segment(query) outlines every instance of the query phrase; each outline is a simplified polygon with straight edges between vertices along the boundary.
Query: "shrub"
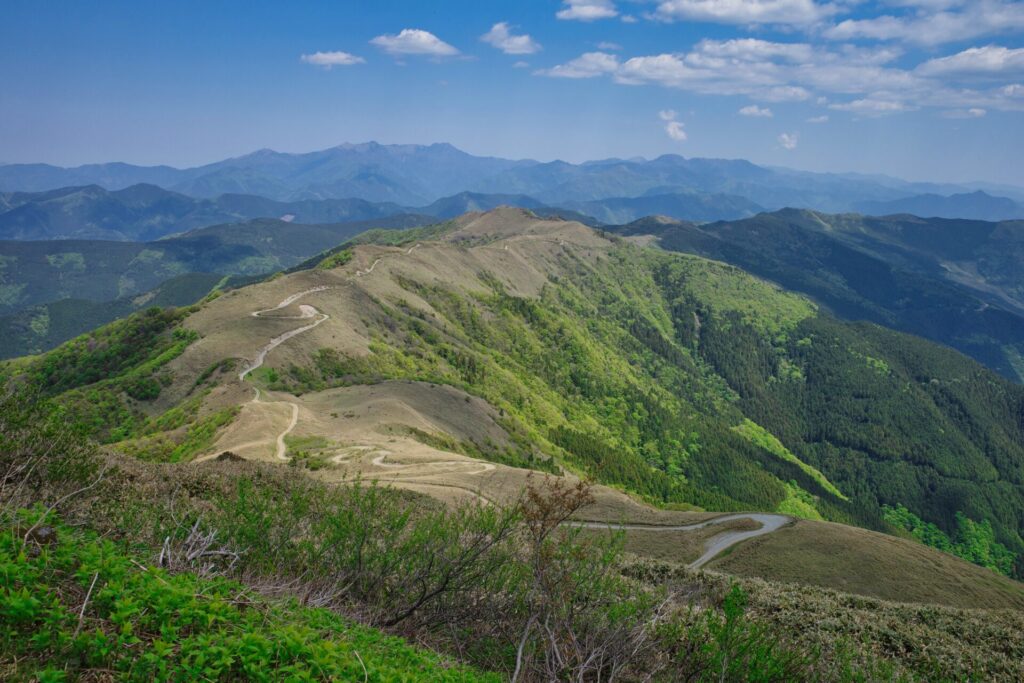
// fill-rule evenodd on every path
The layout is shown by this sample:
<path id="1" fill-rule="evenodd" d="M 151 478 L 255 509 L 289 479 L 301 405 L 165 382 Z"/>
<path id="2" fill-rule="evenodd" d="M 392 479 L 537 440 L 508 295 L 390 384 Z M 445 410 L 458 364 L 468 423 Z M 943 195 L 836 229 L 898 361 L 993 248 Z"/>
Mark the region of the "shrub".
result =
<path id="1" fill-rule="evenodd" d="M 399 681 L 425 677 L 439 681 L 497 680 L 492 676 L 449 665 L 439 657 L 323 610 L 302 608 L 293 601 L 276 604 L 260 599 L 239 583 L 222 579 L 201 579 L 190 573 L 171 574 L 142 564 L 115 543 L 56 523 L 53 541 L 43 546 L 21 540 L 8 525 L 0 535 L 0 647 L 7 679 L 51 681 L 106 678 L 137 681 L 242 680 L 354 680 Z M 22 513 L 22 525 L 38 522 L 39 512 Z"/>

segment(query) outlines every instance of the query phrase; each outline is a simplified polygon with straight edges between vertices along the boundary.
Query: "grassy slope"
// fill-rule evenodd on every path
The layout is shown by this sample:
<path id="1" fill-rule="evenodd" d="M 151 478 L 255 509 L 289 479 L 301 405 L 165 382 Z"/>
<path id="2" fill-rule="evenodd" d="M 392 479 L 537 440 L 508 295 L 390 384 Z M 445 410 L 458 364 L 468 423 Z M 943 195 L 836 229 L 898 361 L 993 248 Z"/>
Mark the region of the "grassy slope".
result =
<path id="1" fill-rule="evenodd" d="M 697 504 L 708 509 L 778 509 L 886 530 L 879 506 L 900 504 L 950 530 L 955 511 L 993 522 L 999 540 L 1020 553 L 1022 438 L 1015 417 L 1024 401 L 1021 391 L 950 351 L 875 327 L 844 324 L 818 313 L 812 305 L 724 264 L 619 245 L 592 257 L 570 249 L 560 250 L 558 271 L 536 299 L 511 296 L 495 273 L 479 273 L 479 286 L 470 292 L 434 279 L 399 279 L 406 296 L 369 303 L 361 314 L 371 333 L 370 355 L 350 356 L 323 348 L 301 365 L 276 368 L 274 388 L 307 392 L 344 384 L 408 378 L 456 385 L 488 400 L 498 411 L 519 449 L 519 464 L 528 464 L 534 448 L 605 483 L 635 491 L 658 503 Z M 179 429 L 198 413 L 194 402 L 180 419 L 152 420 L 121 409 L 106 412 L 123 416 L 115 426 L 96 425 L 108 439 Z M 735 429 L 752 419 L 773 439 L 751 439 Z M 190 440 L 182 433 L 168 453 Z M 502 453 L 505 462 L 517 462 L 515 453 Z M 116 404 L 117 391 L 102 394 Z"/>
<path id="2" fill-rule="evenodd" d="M 740 576 L 767 577 L 786 582 L 797 582 L 899 602 L 937 603 L 966 608 L 978 607 L 1024 609 L 1024 586 L 989 570 L 975 566 L 943 553 L 936 553 L 914 542 L 836 524 L 801 520 L 792 526 L 748 542 L 738 551 L 723 556 L 709 564 L 707 568 Z M 927 572 L 914 581 L 906 581 L 908 567 L 927 567 Z"/>
<path id="3" fill-rule="evenodd" d="M 369 357 L 345 358 L 324 350 L 309 366 L 286 373 L 276 387 L 308 392 L 332 384 L 403 378 L 454 383 L 484 397 L 507 413 L 514 433 L 611 484 L 620 485 L 659 501 L 696 503 L 712 509 L 776 509 L 802 492 L 825 518 L 885 529 L 879 505 L 903 503 L 950 530 L 958 509 L 974 519 L 992 519 L 1003 542 L 1019 553 L 1023 441 L 1015 416 L 1024 402 L 1022 391 L 954 353 L 877 327 L 844 324 L 816 312 L 805 300 L 781 292 L 728 266 L 619 246 L 596 266 L 581 259 L 567 266 L 568 275 L 547 286 L 538 301 L 511 297 L 495 284 L 492 295 L 474 296 L 433 283 L 402 282 L 410 295 L 428 302 L 438 318 L 408 304 L 384 305 L 370 327 L 382 330 L 385 316 L 393 329 L 380 334 Z M 748 417 L 775 434 L 771 441 L 750 440 L 734 430 Z"/>
<path id="4" fill-rule="evenodd" d="M 236 582 L 219 579 L 203 579 L 191 574 L 172 574 L 143 564 L 121 546 L 68 526 L 57 526 L 55 542 L 40 545 L 21 541 L 22 529 L 10 527 L 0 530 L 0 651 L 4 653 L 0 674 L 5 680 L 58 681 L 113 676 L 127 680 L 338 680 L 405 681 L 426 677 L 438 681 L 496 681 L 499 677 L 448 663 L 435 654 L 412 647 L 400 639 L 348 621 L 328 611 L 299 607 L 296 602 L 271 603 Z"/>

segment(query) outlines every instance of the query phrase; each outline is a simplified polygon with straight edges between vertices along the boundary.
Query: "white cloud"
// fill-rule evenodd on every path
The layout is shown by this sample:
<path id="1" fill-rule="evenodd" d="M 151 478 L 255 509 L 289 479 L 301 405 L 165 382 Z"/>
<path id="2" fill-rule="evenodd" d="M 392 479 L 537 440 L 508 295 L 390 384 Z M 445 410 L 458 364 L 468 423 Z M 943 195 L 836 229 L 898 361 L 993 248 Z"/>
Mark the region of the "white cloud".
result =
<path id="1" fill-rule="evenodd" d="M 814 59 L 814 49 L 811 45 L 804 43 L 781 43 L 749 38 L 722 41 L 708 40 L 701 41 L 697 46 L 697 50 L 704 54 L 715 57 L 732 58 L 748 61 L 758 61 L 777 58 L 793 62 L 805 62 Z"/>
<path id="2" fill-rule="evenodd" d="M 751 104 L 742 108 L 737 112 L 741 115 L 751 117 L 756 117 L 769 118 L 773 117 L 773 111 L 769 108 L 762 108 L 755 104 Z"/>
<path id="3" fill-rule="evenodd" d="M 673 141 L 682 142 L 686 141 L 688 137 L 687 133 L 685 132 L 683 123 L 678 121 L 670 121 L 666 123 L 665 128 L 666 133 Z"/>
<path id="4" fill-rule="evenodd" d="M 908 2 L 900 4 L 916 7 L 917 11 L 901 15 L 884 15 L 863 19 L 847 19 L 825 30 L 825 37 L 836 40 L 898 40 L 921 45 L 935 45 L 972 39 L 981 36 L 1018 31 L 1024 28 L 1024 4 L 1011 0 L 971 0 L 967 2 Z M 946 11 L 962 6 L 958 11 Z"/>
<path id="5" fill-rule="evenodd" d="M 615 77 L 618 82 L 632 85 L 646 83 L 653 83 L 670 86 L 680 87 L 695 75 L 694 71 L 687 67 L 680 56 L 669 54 L 664 54 L 655 56 L 635 57 L 628 60 L 615 72 Z"/>
<path id="6" fill-rule="evenodd" d="M 612 42 L 606 41 L 602 41 L 597 44 L 598 49 L 605 51 L 619 51 L 623 49 L 622 45 Z"/>
<path id="7" fill-rule="evenodd" d="M 864 116 L 874 117 L 907 111 L 914 108 L 902 102 L 886 99 L 880 99 L 868 97 L 847 102 L 829 105 L 830 109 L 850 112 Z"/>
<path id="8" fill-rule="evenodd" d="M 1024 73 L 1024 48 L 1014 49 L 993 45 L 981 47 L 973 47 L 952 55 L 930 60 L 918 66 L 916 70 L 921 74 L 930 75 L 960 76 L 967 75 L 1001 75 L 1009 73 L 1017 74 Z"/>
<path id="9" fill-rule="evenodd" d="M 799 133 L 793 132 L 795 133 L 781 133 L 777 139 L 780 145 L 787 150 L 793 150 L 797 147 L 799 139 Z"/>
<path id="10" fill-rule="evenodd" d="M 393 55 L 422 55 L 438 57 L 453 56 L 460 54 L 456 48 L 440 39 L 430 32 L 419 29 L 403 29 L 400 33 L 393 35 L 383 35 L 373 38 L 370 43 Z"/>
<path id="11" fill-rule="evenodd" d="M 611 0 L 563 0 L 564 8 L 556 13 L 557 19 L 566 20 L 592 21 L 600 19 L 612 18 L 618 16 L 618 12 Z"/>
<path id="12" fill-rule="evenodd" d="M 960 109 L 948 110 L 942 113 L 943 118 L 956 119 L 975 119 L 984 117 L 988 112 L 982 108 L 969 108 L 967 109 Z"/>
<path id="13" fill-rule="evenodd" d="M 908 7 L 938 10 L 961 6 L 971 0 L 884 0 L 884 4 L 899 7 Z"/>
<path id="14" fill-rule="evenodd" d="M 684 128 L 684 124 L 677 120 L 677 112 L 672 109 L 658 111 L 658 118 L 665 123 L 664 129 L 669 138 L 677 142 L 684 142 L 689 138 Z"/>
<path id="15" fill-rule="evenodd" d="M 819 115 L 821 116 L 812 117 L 807 119 L 807 123 L 817 124 L 821 124 L 825 123 L 829 121 L 829 115 Z"/>
<path id="16" fill-rule="evenodd" d="M 867 117 L 915 110 L 924 107 L 1024 111 L 1020 76 L 1024 74 L 1024 50 L 993 46 L 972 48 L 948 57 L 937 57 L 912 70 L 896 65 L 904 51 L 894 46 L 861 46 L 768 41 L 762 39 L 744 38 L 728 40 L 702 40 L 689 51 L 624 57 L 604 52 L 590 52 L 559 66 L 534 72 L 538 75 L 574 78 L 607 77 L 622 85 L 654 85 L 700 94 L 743 96 L 760 105 L 779 102 L 814 101 Z"/>
<path id="17" fill-rule="evenodd" d="M 812 0 L 662 0 L 658 5 L 653 16 L 658 19 L 666 21 L 683 20 L 745 25 L 754 24 L 773 24 L 808 25 L 819 21 L 835 13 L 838 8 L 833 4 L 820 4 Z"/>
<path id="18" fill-rule="evenodd" d="M 907 19 L 888 15 L 866 19 L 847 19 L 826 30 L 824 36 L 834 40 L 848 40 L 862 38 L 881 40 L 888 40 L 905 38 L 909 31 Z"/>
<path id="19" fill-rule="evenodd" d="M 301 61 L 310 64 L 323 67 L 327 69 L 337 66 L 346 66 L 365 63 L 365 59 L 361 57 L 342 51 L 337 51 L 323 52 L 319 51 L 314 53 L 301 55 Z"/>
<path id="20" fill-rule="evenodd" d="M 799 86 L 774 86 L 772 87 L 751 93 L 760 99 L 772 102 L 803 101 L 809 99 L 811 93 L 806 89 Z"/>
<path id="21" fill-rule="evenodd" d="M 513 68 L 518 68 L 520 69 L 529 67 L 529 63 L 525 61 L 520 60 L 512 64 Z"/>
<path id="22" fill-rule="evenodd" d="M 634 16 L 626 14 L 628 15 L 622 15 L 620 18 L 623 23 L 632 24 L 638 23 L 639 20 Z"/>
<path id="23" fill-rule="evenodd" d="M 599 52 L 591 52 L 582 55 L 564 64 L 536 72 L 539 75 L 563 78 L 590 78 L 614 73 L 619 67 L 618 59 L 615 55 Z"/>
<path id="24" fill-rule="evenodd" d="M 513 35 L 510 26 L 507 22 L 500 22 L 493 25 L 489 32 L 481 36 L 481 40 L 489 44 L 507 54 L 516 55 L 533 54 L 541 50 L 541 46 L 527 34 Z"/>

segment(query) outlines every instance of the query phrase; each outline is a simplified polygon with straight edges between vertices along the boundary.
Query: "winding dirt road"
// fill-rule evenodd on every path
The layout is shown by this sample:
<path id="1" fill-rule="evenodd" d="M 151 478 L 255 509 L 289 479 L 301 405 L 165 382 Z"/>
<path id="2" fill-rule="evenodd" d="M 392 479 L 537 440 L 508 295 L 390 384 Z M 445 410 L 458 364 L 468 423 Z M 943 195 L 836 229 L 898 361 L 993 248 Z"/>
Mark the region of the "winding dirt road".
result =
<path id="1" fill-rule="evenodd" d="M 469 468 L 461 473 L 469 475 L 476 475 L 495 470 L 497 465 L 487 462 L 471 460 L 454 460 L 432 461 L 424 463 L 390 463 L 385 461 L 390 453 L 384 452 L 376 457 L 371 461 L 374 466 L 396 470 L 396 476 L 404 476 L 413 478 L 421 476 L 439 474 L 433 471 L 427 472 L 415 471 L 419 468 L 432 468 L 445 467 L 452 471 L 458 471 Z M 404 475 L 401 470 L 409 471 Z"/>
<path id="2" fill-rule="evenodd" d="M 310 305 L 304 304 L 299 305 L 299 315 L 284 316 L 278 315 L 266 315 L 284 308 L 307 295 L 332 289 L 329 285 L 320 285 L 288 296 L 274 307 L 253 311 L 250 315 L 257 318 L 284 319 L 300 320 L 316 318 L 314 322 L 288 331 L 273 338 L 258 351 L 254 359 L 246 364 L 245 368 L 239 373 L 239 380 L 244 381 L 247 375 L 262 366 L 271 351 L 285 342 L 320 325 L 331 317 Z M 283 403 L 291 407 L 291 416 L 288 426 L 276 438 L 276 458 L 285 461 L 289 460 L 285 440 L 298 423 L 299 408 L 296 403 L 288 401 L 274 401 L 271 403 Z M 367 270 L 357 270 L 353 279 L 371 274 L 384 257 L 378 257 Z M 269 403 L 261 400 L 260 388 L 254 387 L 255 393 L 250 403 Z M 267 439 L 239 444 L 238 449 L 249 446 L 264 443 Z M 421 245 L 417 243 L 407 249 L 403 254 L 408 255 Z M 209 455 L 195 460 L 201 462 L 215 456 Z M 351 285 L 351 278 L 348 283 L 340 286 L 345 287 Z"/>
<path id="3" fill-rule="evenodd" d="M 745 531 L 727 531 L 716 535 L 709 539 L 702 555 L 687 566 L 692 569 L 698 569 L 714 559 L 729 548 L 745 540 L 774 532 L 791 522 L 792 518 L 782 515 L 762 513 L 742 513 L 725 515 L 693 524 L 680 525 L 613 524 L 598 522 L 567 522 L 572 526 L 591 529 L 631 530 L 660 532 L 683 531 L 691 531 L 736 520 L 750 520 L 761 524 L 761 528 Z"/>
<path id="4" fill-rule="evenodd" d="M 330 289 L 326 286 L 318 286 L 289 296 L 276 306 L 250 313 L 254 317 L 264 317 L 278 319 L 302 319 L 317 318 L 313 323 L 290 330 L 274 338 L 259 350 L 254 360 L 246 365 L 245 369 L 239 374 L 239 380 L 244 380 L 246 375 L 259 368 L 264 362 L 268 353 L 286 341 L 321 324 L 329 318 L 327 314 L 319 312 L 315 307 L 308 305 L 299 305 L 300 314 L 293 316 L 265 316 L 264 314 L 281 309 L 293 303 L 300 298 L 309 294 Z"/>
<path id="5" fill-rule="evenodd" d="M 706 544 L 703 554 L 687 566 L 692 569 L 700 568 L 728 549 L 748 539 L 775 532 L 793 520 L 788 516 L 774 514 L 744 513 L 725 515 L 693 524 L 668 526 L 636 524 L 611 524 L 599 522 L 567 522 L 567 525 L 592 529 L 609 529 L 662 532 L 679 531 L 691 531 L 736 520 L 751 520 L 761 525 L 759 529 L 744 531 L 727 531 L 713 536 Z M 365 449 L 378 451 L 372 462 L 374 466 L 393 470 L 396 478 L 406 483 L 427 486 L 447 486 L 431 482 L 415 482 L 416 477 L 438 474 L 436 468 L 453 468 L 453 472 L 468 467 L 474 468 L 464 474 L 482 474 L 497 469 L 494 464 L 461 460 L 439 461 L 424 463 L 392 463 L 385 461 L 391 453 L 373 447 L 348 447 L 345 452 L 330 459 L 337 464 Z M 304 320 L 315 318 L 314 322 L 288 331 L 273 338 L 259 350 L 256 356 L 239 375 L 239 380 L 244 381 L 247 375 L 262 366 L 271 351 L 290 339 L 322 324 L 329 316 L 310 305 L 299 305 L 299 315 L 285 316 L 266 315 L 284 308 L 307 295 L 333 288 L 322 285 L 290 295 L 273 307 L 252 312 L 252 317 Z M 298 404 L 288 401 L 262 402 L 259 387 L 253 387 L 254 393 L 251 403 L 284 403 L 291 408 L 291 416 L 287 427 L 277 435 L 275 457 L 279 460 L 288 461 L 286 438 L 297 425 L 299 413 Z M 366 270 L 356 270 L 354 279 L 371 274 L 384 257 L 378 257 Z M 234 446 L 239 449 L 263 443 L 270 439 L 264 439 Z M 403 253 L 408 255 L 421 245 L 417 242 Z M 196 459 L 200 462 L 216 457 L 216 453 Z M 476 492 L 476 496 L 489 503 L 488 499 Z M 350 281 L 340 287 L 349 286 Z"/>

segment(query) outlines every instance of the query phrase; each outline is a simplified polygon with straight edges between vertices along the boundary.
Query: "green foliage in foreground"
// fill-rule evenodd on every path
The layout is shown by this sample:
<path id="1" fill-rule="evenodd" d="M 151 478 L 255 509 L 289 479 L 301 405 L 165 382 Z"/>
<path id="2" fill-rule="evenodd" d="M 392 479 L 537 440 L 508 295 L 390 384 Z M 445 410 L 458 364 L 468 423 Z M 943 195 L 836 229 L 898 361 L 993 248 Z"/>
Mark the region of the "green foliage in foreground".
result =
<path id="1" fill-rule="evenodd" d="M 525 680 L 629 680 L 713 682 L 1019 680 L 1024 660 L 1024 625 L 1015 613 L 898 605 L 811 588 L 746 581 L 739 592 L 720 576 L 623 561 L 617 533 L 604 540 L 556 532 L 566 506 L 547 494 L 514 511 L 468 504 L 452 510 L 401 492 L 374 486 L 329 486 L 282 468 L 242 462 L 208 463 L 199 467 L 164 467 L 101 454 L 95 444 L 75 437 L 44 406 L 10 396 L 0 399 L 0 472 L 9 486 L 0 487 L 0 678 L 17 680 L 112 679 L 194 680 L 197 671 L 210 680 L 327 680 L 333 671 L 337 680 L 493 680 L 387 637 L 336 614 L 356 615 L 361 624 L 397 623 L 400 634 L 499 675 L 509 675 L 525 632 Z M 56 525 L 57 535 L 28 533 L 39 512 L 11 511 L 59 499 L 68 526 Z M 335 613 L 264 600 L 245 586 L 212 574 L 244 578 L 250 588 L 281 589 L 330 607 Z M 201 539 L 216 530 L 213 552 L 192 562 L 182 553 L 197 528 Z M 557 675 L 540 675 L 560 658 L 573 661 Z M 599 668 L 600 676 L 578 676 L 580 660 Z M 147 566 L 159 555 L 168 572 Z M 585 656 L 603 649 L 613 660 Z M 240 667 L 262 665 L 265 676 Z M 673 600 L 661 605 L 664 586 Z"/>
<path id="2" fill-rule="evenodd" d="M 142 564 L 115 543 L 60 524 L 51 543 L 24 542 L 20 535 L 39 515 L 23 514 L 20 526 L 6 525 L 0 533 L 0 648 L 7 663 L 4 679 L 55 682 L 87 677 L 89 672 L 106 671 L 123 680 L 144 681 L 238 680 L 265 681 L 287 680 L 452 681 L 500 680 L 497 676 L 449 665 L 436 655 L 412 647 L 401 640 L 342 618 L 326 610 L 303 608 L 293 602 L 269 603 L 233 580 L 199 578 L 191 573 L 174 574 Z"/>
<path id="3" fill-rule="evenodd" d="M 1013 569 L 1014 555 L 1010 550 L 996 540 L 990 521 L 975 522 L 961 512 L 956 513 L 957 527 L 952 537 L 931 523 L 926 522 L 903 506 L 899 505 L 895 507 L 884 506 L 884 517 L 887 522 L 900 529 L 906 530 L 916 539 L 926 545 L 960 557 L 974 563 L 1010 576 Z"/>

